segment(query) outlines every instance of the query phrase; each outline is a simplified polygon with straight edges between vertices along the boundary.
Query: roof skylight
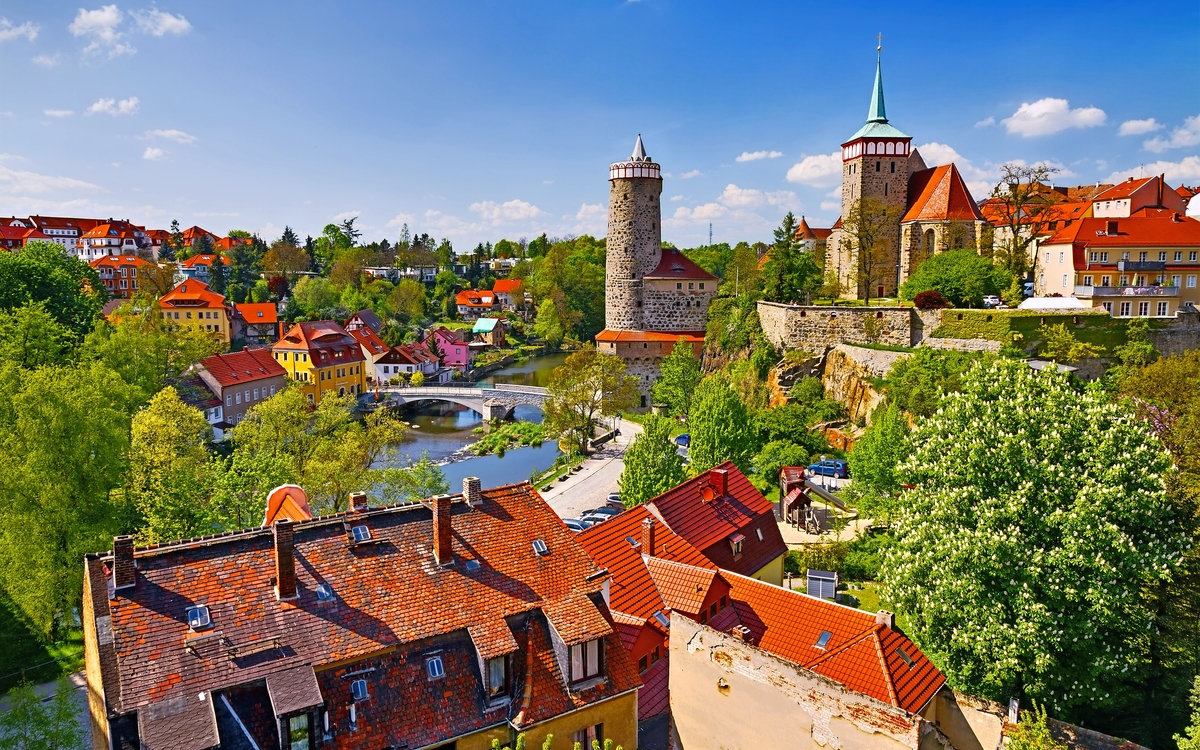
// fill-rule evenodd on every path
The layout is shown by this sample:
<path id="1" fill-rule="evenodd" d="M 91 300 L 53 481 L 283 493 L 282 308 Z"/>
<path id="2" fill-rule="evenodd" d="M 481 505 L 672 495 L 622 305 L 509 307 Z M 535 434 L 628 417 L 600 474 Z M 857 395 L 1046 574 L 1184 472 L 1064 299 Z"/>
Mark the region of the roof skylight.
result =
<path id="1" fill-rule="evenodd" d="M 328 602 L 334 600 L 334 593 L 332 588 L 329 584 L 321 583 L 316 588 L 316 594 L 319 602 Z"/>
<path id="2" fill-rule="evenodd" d="M 352 532 L 355 542 L 364 542 L 371 539 L 371 533 L 369 528 L 364 525 L 360 525 L 352 527 Z"/>
<path id="3" fill-rule="evenodd" d="M 901 647 L 897 647 L 896 652 L 900 659 L 910 668 L 914 665 L 914 661 L 910 655 Z"/>
<path id="4" fill-rule="evenodd" d="M 832 633 L 828 631 L 822 631 L 819 636 L 815 644 L 815 647 L 821 649 L 826 649 L 829 642 L 832 636 Z"/>
<path id="5" fill-rule="evenodd" d="M 532 546 L 535 553 L 539 556 L 547 556 L 549 551 L 545 541 L 539 538 L 533 541 Z"/>
<path id="6" fill-rule="evenodd" d="M 194 606 L 186 608 L 186 616 L 189 627 L 193 630 L 200 630 L 211 626 L 211 616 L 207 606 Z"/>

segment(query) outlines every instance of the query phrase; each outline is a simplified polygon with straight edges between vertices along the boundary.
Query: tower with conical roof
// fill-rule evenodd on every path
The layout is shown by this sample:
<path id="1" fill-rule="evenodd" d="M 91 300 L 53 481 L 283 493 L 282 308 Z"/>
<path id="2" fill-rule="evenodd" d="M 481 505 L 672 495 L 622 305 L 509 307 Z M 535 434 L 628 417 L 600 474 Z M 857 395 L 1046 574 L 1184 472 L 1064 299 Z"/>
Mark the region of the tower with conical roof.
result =
<path id="1" fill-rule="evenodd" d="M 848 241 L 840 227 L 855 205 L 861 203 L 865 210 L 873 206 L 888 206 L 902 215 L 908 201 L 908 186 L 910 173 L 926 167 L 911 145 L 911 137 L 890 124 L 886 112 L 882 79 L 881 46 L 877 52 L 877 64 L 866 123 L 841 146 L 843 169 L 841 197 L 842 217 L 835 226 L 829 241 L 830 258 L 838 265 L 836 269 L 844 294 L 851 298 L 889 296 L 896 294 L 899 232 L 899 215 L 894 223 L 896 227 L 888 227 L 883 240 L 891 246 L 876 249 L 877 255 L 896 256 L 893 263 L 877 257 L 868 261 L 874 270 L 860 272 L 861 259 L 854 242 Z"/>
<path id="2" fill-rule="evenodd" d="M 661 204 L 662 180 L 660 166 L 647 155 L 639 133 L 630 159 L 610 164 L 610 196 L 608 217 L 605 321 L 607 330 L 640 330 L 644 328 L 642 291 L 644 276 L 657 267 L 661 256 Z"/>

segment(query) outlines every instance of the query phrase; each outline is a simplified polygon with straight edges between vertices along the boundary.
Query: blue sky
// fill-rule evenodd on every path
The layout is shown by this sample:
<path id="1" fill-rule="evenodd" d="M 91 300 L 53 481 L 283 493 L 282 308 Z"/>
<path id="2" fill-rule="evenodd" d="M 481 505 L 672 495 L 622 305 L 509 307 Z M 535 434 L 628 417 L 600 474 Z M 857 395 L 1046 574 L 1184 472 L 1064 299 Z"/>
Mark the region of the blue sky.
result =
<path id="1" fill-rule="evenodd" d="M 314 236 L 329 221 L 356 214 L 367 239 L 396 238 L 400 225 L 452 240 L 461 252 L 480 240 L 604 232 L 608 163 L 628 156 L 638 132 L 664 171 L 664 238 L 686 247 L 706 241 L 710 221 L 716 241 L 765 240 L 789 208 L 826 227 L 837 215 L 838 147 L 865 119 L 875 64 L 875 34 L 883 31 L 885 97 L 892 124 L 910 134 L 930 164 L 954 160 L 980 199 L 1004 160 L 1046 161 L 1062 169 L 1057 183 L 1078 184 L 1164 170 L 1172 183 L 1200 184 L 1200 5 L 1179 3 L 1144 12 L 1122 2 L 1006 6 L 970 3 L 728 3 L 670 0 L 539 3 L 177 2 L 83 6 L 75 2 L 8 0 L 0 9 L 0 75 L 8 83 L 0 109 L 0 215 L 52 214 L 126 218 L 151 227 L 166 227 L 173 218 L 220 233 L 240 227 L 274 240 L 286 224 Z"/>

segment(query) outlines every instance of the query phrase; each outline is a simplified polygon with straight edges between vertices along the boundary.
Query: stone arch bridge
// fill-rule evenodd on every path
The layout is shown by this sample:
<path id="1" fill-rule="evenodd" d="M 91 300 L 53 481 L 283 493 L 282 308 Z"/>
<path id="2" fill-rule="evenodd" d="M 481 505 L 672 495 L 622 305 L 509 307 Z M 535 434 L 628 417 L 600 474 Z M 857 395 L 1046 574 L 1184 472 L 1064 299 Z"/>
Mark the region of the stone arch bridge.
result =
<path id="1" fill-rule="evenodd" d="M 479 413 L 485 420 L 510 418 L 516 405 L 532 405 L 541 408 L 546 397 L 546 389 L 540 387 L 498 384 L 494 386 L 457 386 L 439 385 L 415 387 L 407 386 L 390 386 L 373 389 L 360 396 L 360 405 L 365 409 L 373 409 L 382 406 L 398 406 L 425 400 L 441 401 L 462 405 Z"/>

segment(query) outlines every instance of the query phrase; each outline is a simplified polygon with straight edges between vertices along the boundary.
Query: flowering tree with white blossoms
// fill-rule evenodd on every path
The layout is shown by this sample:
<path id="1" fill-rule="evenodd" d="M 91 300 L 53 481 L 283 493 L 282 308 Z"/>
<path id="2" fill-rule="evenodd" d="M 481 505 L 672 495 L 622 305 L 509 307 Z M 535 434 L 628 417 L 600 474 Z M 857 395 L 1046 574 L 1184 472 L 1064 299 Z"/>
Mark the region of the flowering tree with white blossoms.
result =
<path id="1" fill-rule="evenodd" d="M 1092 389 L 1079 393 L 1065 374 L 1034 371 L 1023 363 L 1001 360 L 967 374 L 962 392 L 948 395 L 937 413 L 922 422 L 912 436 L 910 457 L 897 471 L 907 486 L 896 530 L 897 543 L 882 565 L 883 595 L 909 617 L 911 634 L 957 689 L 1001 701 L 1013 695 L 1034 698 L 1061 716 L 1082 705 L 1098 708 L 1118 702 L 1122 688 L 1142 667 L 1155 624 L 1153 610 L 1140 594 L 1144 587 L 1172 577 L 1189 543 L 1164 489 L 1164 474 L 1171 470 L 1171 460 L 1156 438 L 1121 405 Z"/>

